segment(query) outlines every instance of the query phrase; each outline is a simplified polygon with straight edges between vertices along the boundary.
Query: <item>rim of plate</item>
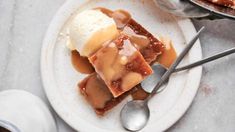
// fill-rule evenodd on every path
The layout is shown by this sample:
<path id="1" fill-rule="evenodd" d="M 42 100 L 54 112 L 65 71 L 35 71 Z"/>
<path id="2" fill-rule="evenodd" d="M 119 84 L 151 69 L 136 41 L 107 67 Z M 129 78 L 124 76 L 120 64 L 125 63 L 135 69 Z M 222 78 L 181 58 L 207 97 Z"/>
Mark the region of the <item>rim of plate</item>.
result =
<path id="1" fill-rule="evenodd" d="M 59 9 L 51 21 L 44 38 L 43 43 L 41 50 L 41 58 L 40 62 L 41 68 L 41 72 L 43 87 L 49 101 L 53 108 L 61 118 L 73 128 L 80 131 L 90 131 L 88 130 L 104 131 L 101 129 L 96 127 L 90 126 L 85 129 L 81 126 L 85 126 L 87 125 L 81 121 L 78 126 L 77 123 L 73 121 L 73 117 L 66 115 L 67 108 L 62 108 L 57 105 L 63 103 L 57 100 L 60 96 L 58 94 L 54 94 L 56 86 L 56 83 L 53 72 L 53 50 L 58 36 L 61 29 L 67 20 L 71 15 L 75 11 L 81 6 L 91 0 L 81 0 L 76 2 L 79 4 L 76 6 L 72 6 L 73 2 L 71 1 L 66 1 Z M 198 65 L 198 67 L 188 70 L 188 79 L 184 87 L 192 87 L 189 89 L 185 89 L 174 106 L 171 108 L 175 111 L 170 111 L 167 115 L 162 118 L 161 125 L 159 125 L 157 129 L 160 131 L 163 131 L 169 128 L 181 118 L 187 110 L 191 104 L 198 90 L 201 78 L 202 71 L 202 67 Z M 176 17 L 174 17 L 180 28 L 185 38 L 186 42 L 189 42 L 192 37 L 196 34 L 195 28 L 190 19 L 183 19 Z M 202 54 L 201 47 L 199 39 L 191 50 L 188 55 L 189 57 L 189 61 L 192 62 L 198 60 L 202 58 Z M 149 127 L 150 130 L 156 130 L 156 127 Z"/>

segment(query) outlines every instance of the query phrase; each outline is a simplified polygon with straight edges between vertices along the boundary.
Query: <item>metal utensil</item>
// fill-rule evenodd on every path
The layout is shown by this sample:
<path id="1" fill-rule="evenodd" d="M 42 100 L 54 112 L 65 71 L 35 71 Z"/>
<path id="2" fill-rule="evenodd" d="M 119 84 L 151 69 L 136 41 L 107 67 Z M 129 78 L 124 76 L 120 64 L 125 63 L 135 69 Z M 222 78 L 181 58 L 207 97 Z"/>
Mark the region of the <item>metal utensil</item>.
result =
<path id="1" fill-rule="evenodd" d="M 187 1 L 189 0 L 154 0 L 154 1 L 159 8 L 165 11 L 175 15 L 176 16 L 187 18 L 200 18 L 205 17 L 210 15 L 210 13 L 206 12 L 206 11 L 196 7 L 192 5 Z"/>
<path id="2" fill-rule="evenodd" d="M 188 69 L 204 64 L 212 61 L 223 57 L 231 54 L 235 53 L 235 48 L 230 48 L 232 49 L 229 49 L 214 55 L 201 60 L 185 66 L 180 67 L 174 70 L 176 71 L 173 72 L 176 72 Z"/>
<path id="3" fill-rule="evenodd" d="M 166 82 L 169 77 L 174 71 L 177 66 L 188 52 L 192 47 L 198 38 L 200 33 L 204 30 L 204 27 L 202 27 L 196 35 L 189 43 L 181 53 L 176 60 L 171 66 L 167 72 L 161 77 L 161 79 L 154 88 L 153 90 L 145 100 L 137 100 L 129 101 L 122 109 L 120 115 L 121 123 L 124 128 L 131 131 L 137 131 L 142 129 L 147 123 L 149 119 L 150 115 L 149 107 L 148 106 L 148 102 L 155 94 L 158 89 Z"/>
<path id="4" fill-rule="evenodd" d="M 163 66 L 159 64 L 156 64 L 152 66 L 152 68 L 154 72 L 155 73 L 149 76 L 143 81 L 141 83 L 142 88 L 147 92 L 150 93 L 153 89 L 156 83 L 157 84 L 160 80 L 160 79 L 168 69 Z M 232 49 L 229 49 L 214 55 L 203 59 L 195 62 L 191 64 L 186 65 L 175 69 L 174 72 L 177 72 L 185 70 L 201 65 L 215 60 L 231 54 L 235 53 L 235 48 L 230 48 Z M 158 90 L 157 93 L 161 92 L 165 87 L 160 87 L 162 88 Z"/>

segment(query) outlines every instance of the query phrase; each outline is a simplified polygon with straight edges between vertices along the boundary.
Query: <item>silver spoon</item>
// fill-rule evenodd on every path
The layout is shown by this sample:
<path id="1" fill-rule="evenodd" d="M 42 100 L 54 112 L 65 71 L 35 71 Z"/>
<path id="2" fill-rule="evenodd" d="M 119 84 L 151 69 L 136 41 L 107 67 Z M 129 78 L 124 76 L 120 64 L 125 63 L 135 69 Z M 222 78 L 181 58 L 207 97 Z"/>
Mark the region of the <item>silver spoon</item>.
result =
<path id="1" fill-rule="evenodd" d="M 210 15 L 211 14 L 199 8 L 192 5 L 187 1 L 189 0 L 154 0 L 154 1 L 159 8 L 163 10 L 176 16 L 187 18 L 200 18 L 205 17 Z"/>
<path id="2" fill-rule="evenodd" d="M 159 64 L 156 64 L 152 66 L 153 71 L 154 69 L 154 74 L 153 74 L 149 76 L 143 81 L 141 83 L 142 88 L 147 92 L 150 93 L 153 89 L 155 84 L 159 82 L 160 80 L 160 79 L 168 69 L 163 66 Z M 191 64 L 186 65 L 175 69 L 174 72 L 177 72 L 185 70 L 201 65 L 215 60 L 231 54 L 235 53 L 235 48 L 230 48 L 232 49 L 229 49 L 214 55 L 203 59 L 198 61 Z M 162 88 L 158 90 L 157 93 L 161 92 L 165 87 L 160 87 Z"/>
<path id="3" fill-rule="evenodd" d="M 189 43 L 177 58 L 166 73 L 162 76 L 160 81 L 157 84 L 149 95 L 145 100 L 133 100 L 128 102 L 122 109 L 120 115 L 121 123 L 124 128 L 131 131 L 137 131 L 142 129 L 147 123 L 149 119 L 150 115 L 149 107 L 148 106 L 148 102 L 155 94 L 158 89 L 166 82 L 169 77 L 174 71 L 177 66 L 188 52 L 192 47 L 198 38 L 200 33 L 204 30 L 204 27 L 202 27 L 196 35 Z"/>

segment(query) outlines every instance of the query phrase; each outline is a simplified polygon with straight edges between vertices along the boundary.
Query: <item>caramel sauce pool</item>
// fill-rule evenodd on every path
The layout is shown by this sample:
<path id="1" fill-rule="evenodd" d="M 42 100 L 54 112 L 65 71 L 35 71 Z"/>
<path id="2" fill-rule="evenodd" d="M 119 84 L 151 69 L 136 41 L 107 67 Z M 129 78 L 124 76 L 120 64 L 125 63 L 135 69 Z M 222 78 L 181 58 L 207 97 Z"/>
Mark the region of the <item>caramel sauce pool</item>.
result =
<path id="1" fill-rule="evenodd" d="M 157 60 L 157 64 L 158 63 L 166 67 L 167 68 L 168 68 L 172 65 L 170 64 L 173 64 L 177 57 L 177 54 L 171 40 L 168 38 L 160 37 L 161 42 L 165 45 L 165 49 L 162 55 L 161 54 Z"/>
<path id="2" fill-rule="evenodd" d="M 117 26 L 117 28 L 121 30 L 128 24 L 129 20 L 131 20 L 131 15 L 126 11 L 122 10 L 118 10 L 112 11 L 108 9 L 100 7 L 98 8 L 94 8 L 98 10 L 99 10 L 108 16 L 113 18 Z"/>
<path id="3" fill-rule="evenodd" d="M 149 93 L 145 92 L 141 86 L 142 85 L 138 85 L 136 86 L 137 90 L 132 93 L 131 94 L 133 100 L 142 100 L 146 99 L 149 95 Z"/>
<path id="4" fill-rule="evenodd" d="M 79 72 L 85 74 L 90 74 L 94 72 L 95 72 L 95 71 L 93 67 L 89 61 L 87 57 L 80 56 L 79 52 L 75 51 L 77 50 L 72 50 L 74 51 L 71 51 L 71 61 L 74 68 Z"/>
<path id="5" fill-rule="evenodd" d="M 113 11 L 106 8 L 100 7 L 98 7 L 93 9 L 98 10 L 99 10 L 105 14 L 110 17 L 112 17 Z"/>

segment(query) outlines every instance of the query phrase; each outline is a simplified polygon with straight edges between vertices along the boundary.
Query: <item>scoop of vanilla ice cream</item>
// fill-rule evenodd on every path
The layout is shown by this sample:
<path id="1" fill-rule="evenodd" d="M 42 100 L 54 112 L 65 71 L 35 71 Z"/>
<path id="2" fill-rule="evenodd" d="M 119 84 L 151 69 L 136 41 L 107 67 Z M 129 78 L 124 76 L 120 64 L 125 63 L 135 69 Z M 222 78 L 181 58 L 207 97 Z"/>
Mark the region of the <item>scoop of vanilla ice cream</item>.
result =
<path id="1" fill-rule="evenodd" d="M 70 33 L 70 38 L 71 42 L 79 53 L 83 56 L 89 56 L 95 52 L 100 48 L 101 48 L 103 43 L 107 41 L 111 40 L 118 36 L 119 32 L 118 31 L 115 23 L 114 20 L 98 10 L 86 10 L 76 15 L 72 21 L 70 28 L 69 27 Z"/>

